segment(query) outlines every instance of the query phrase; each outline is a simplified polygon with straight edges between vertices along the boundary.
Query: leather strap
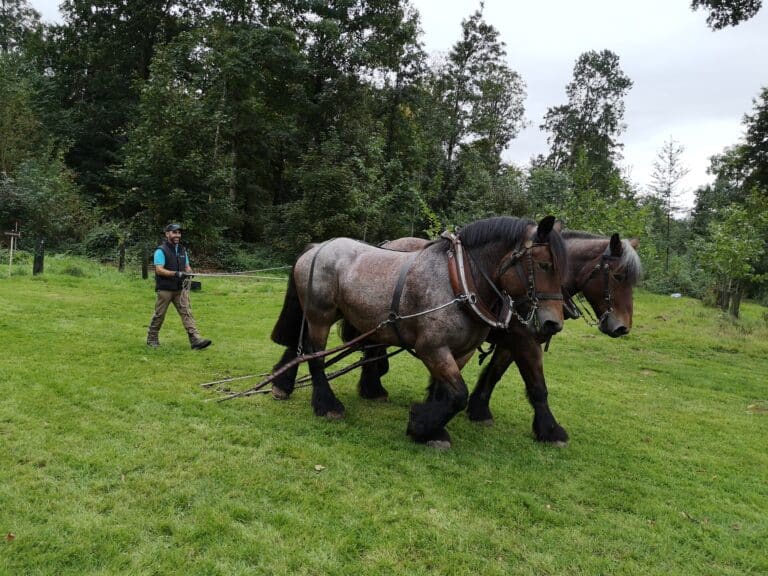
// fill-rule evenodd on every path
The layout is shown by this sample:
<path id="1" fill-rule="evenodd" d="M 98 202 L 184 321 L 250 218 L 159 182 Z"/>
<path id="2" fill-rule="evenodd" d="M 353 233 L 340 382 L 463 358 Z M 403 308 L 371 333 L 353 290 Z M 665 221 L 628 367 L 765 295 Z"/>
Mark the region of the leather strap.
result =
<path id="1" fill-rule="evenodd" d="M 494 328 L 505 329 L 511 318 L 511 311 L 508 302 L 502 302 L 501 319 L 478 297 L 477 289 L 467 256 L 462 247 L 460 238 L 456 235 L 449 233 L 443 233 L 442 237 L 451 241 L 452 249 L 447 252 L 449 280 L 455 297 L 467 297 L 466 303 L 475 314 L 484 322 Z M 469 275 L 465 272 L 469 270 Z"/>
<path id="2" fill-rule="evenodd" d="M 420 252 L 414 252 L 409 254 L 401 266 L 399 276 L 396 284 L 390 309 L 389 319 L 392 321 L 391 324 L 401 347 L 405 349 L 414 356 L 417 356 L 404 341 L 398 327 L 397 321 L 399 318 L 399 306 L 406 279 L 411 266 Z"/>

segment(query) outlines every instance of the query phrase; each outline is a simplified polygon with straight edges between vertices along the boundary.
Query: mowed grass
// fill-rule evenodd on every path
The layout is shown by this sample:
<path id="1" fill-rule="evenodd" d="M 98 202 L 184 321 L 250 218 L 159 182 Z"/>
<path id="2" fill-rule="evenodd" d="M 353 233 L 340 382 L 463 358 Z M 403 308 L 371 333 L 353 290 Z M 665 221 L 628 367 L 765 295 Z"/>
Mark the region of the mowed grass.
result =
<path id="1" fill-rule="evenodd" d="M 344 421 L 330 422 L 312 415 L 309 389 L 299 389 L 287 403 L 260 396 L 219 403 L 220 394 L 199 384 L 227 376 L 268 372 L 282 351 L 268 339 L 282 302 L 285 282 L 206 278 L 191 300 L 200 328 L 215 344 L 203 352 L 191 352 L 175 311 L 169 311 L 159 350 L 146 349 L 144 339 L 154 300 L 151 281 L 78 260 L 49 256 L 43 276 L 0 276 L 0 574 L 197 574 L 201 575 L 290 574 L 768 574 L 768 322 L 765 308 L 747 303 L 737 324 L 692 300 L 636 293 L 634 330 L 628 337 L 613 341 L 580 321 L 570 321 L 544 358 L 552 410 L 571 435 L 570 445 L 560 449 L 533 442 L 530 432 L 532 413 L 514 367 L 497 388 L 492 405 L 497 424 L 489 428 L 474 425 L 462 413 L 450 423 L 454 449 L 444 453 L 413 444 L 404 435 L 409 403 L 423 398 L 427 376 L 421 364 L 404 354 L 395 358 L 385 381 L 391 400 L 385 405 L 357 399 L 354 372 L 332 383 L 348 411 Z M 471 387 L 480 369 L 473 360 L 464 373 Z M 235 390 L 256 384 L 248 380 L 229 385 Z"/>

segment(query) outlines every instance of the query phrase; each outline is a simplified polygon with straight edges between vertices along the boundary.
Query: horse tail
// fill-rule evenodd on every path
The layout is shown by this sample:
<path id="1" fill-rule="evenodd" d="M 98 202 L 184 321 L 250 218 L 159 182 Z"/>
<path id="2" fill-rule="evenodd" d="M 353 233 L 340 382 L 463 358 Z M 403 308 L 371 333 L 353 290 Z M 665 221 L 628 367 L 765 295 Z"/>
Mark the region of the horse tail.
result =
<path id="1" fill-rule="evenodd" d="M 276 343 L 289 348 L 297 348 L 299 344 L 299 339 L 301 331 L 301 327 L 304 320 L 304 315 L 299 298 L 293 273 L 293 269 L 291 269 L 283 306 L 277 321 L 271 333 L 271 340 Z"/>

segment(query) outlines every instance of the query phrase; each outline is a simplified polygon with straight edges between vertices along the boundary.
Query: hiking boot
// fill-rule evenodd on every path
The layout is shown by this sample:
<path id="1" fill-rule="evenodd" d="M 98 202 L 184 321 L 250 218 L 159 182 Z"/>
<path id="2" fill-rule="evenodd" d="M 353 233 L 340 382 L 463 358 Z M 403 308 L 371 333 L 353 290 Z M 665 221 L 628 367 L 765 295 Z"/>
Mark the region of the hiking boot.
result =
<path id="1" fill-rule="evenodd" d="M 195 350 L 201 350 L 211 345 L 212 341 L 208 339 L 200 338 L 191 343 L 191 348 Z"/>

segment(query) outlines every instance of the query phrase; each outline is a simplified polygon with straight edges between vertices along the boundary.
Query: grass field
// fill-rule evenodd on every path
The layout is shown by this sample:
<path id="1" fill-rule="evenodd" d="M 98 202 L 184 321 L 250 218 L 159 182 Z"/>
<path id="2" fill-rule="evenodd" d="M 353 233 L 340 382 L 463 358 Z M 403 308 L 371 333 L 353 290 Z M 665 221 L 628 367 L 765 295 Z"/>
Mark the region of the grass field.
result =
<path id="1" fill-rule="evenodd" d="M 733 323 L 696 301 L 636 293 L 634 330 L 628 337 L 613 341 L 582 322 L 570 321 L 545 357 L 552 411 L 571 436 L 570 446 L 560 449 L 535 443 L 530 436 L 531 415 L 517 371 L 508 373 L 493 398 L 495 427 L 478 427 L 459 414 L 450 425 L 454 448 L 444 453 L 410 443 L 404 433 L 409 403 L 424 397 L 426 370 L 407 354 L 398 356 L 385 380 L 391 401 L 376 405 L 356 398 L 354 373 L 333 383 L 348 412 L 345 421 L 332 422 L 313 417 L 307 389 L 299 389 L 288 403 L 260 396 L 217 403 L 218 394 L 198 385 L 220 377 L 269 371 L 281 352 L 268 338 L 282 301 L 285 282 L 206 278 L 191 302 L 202 332 L 215 343 L 203 352 L 191 352 L 177 315 L 170 310 L 158 350 L 146 349 L 144 339 L 154 300 L 151 281 L 71 258 L 48 256 L 43 276 L 32 277 L 23 259 L 12 277 L 0 266 L 0 575 L 168 574 L 201 575 L 290 574 L 536 574 L 768 574 L 768 315 L 765 308 L 745 303 L 741 322 Z M 474 360 L 464 371 L 472 385 L 480 370 Z"/>

